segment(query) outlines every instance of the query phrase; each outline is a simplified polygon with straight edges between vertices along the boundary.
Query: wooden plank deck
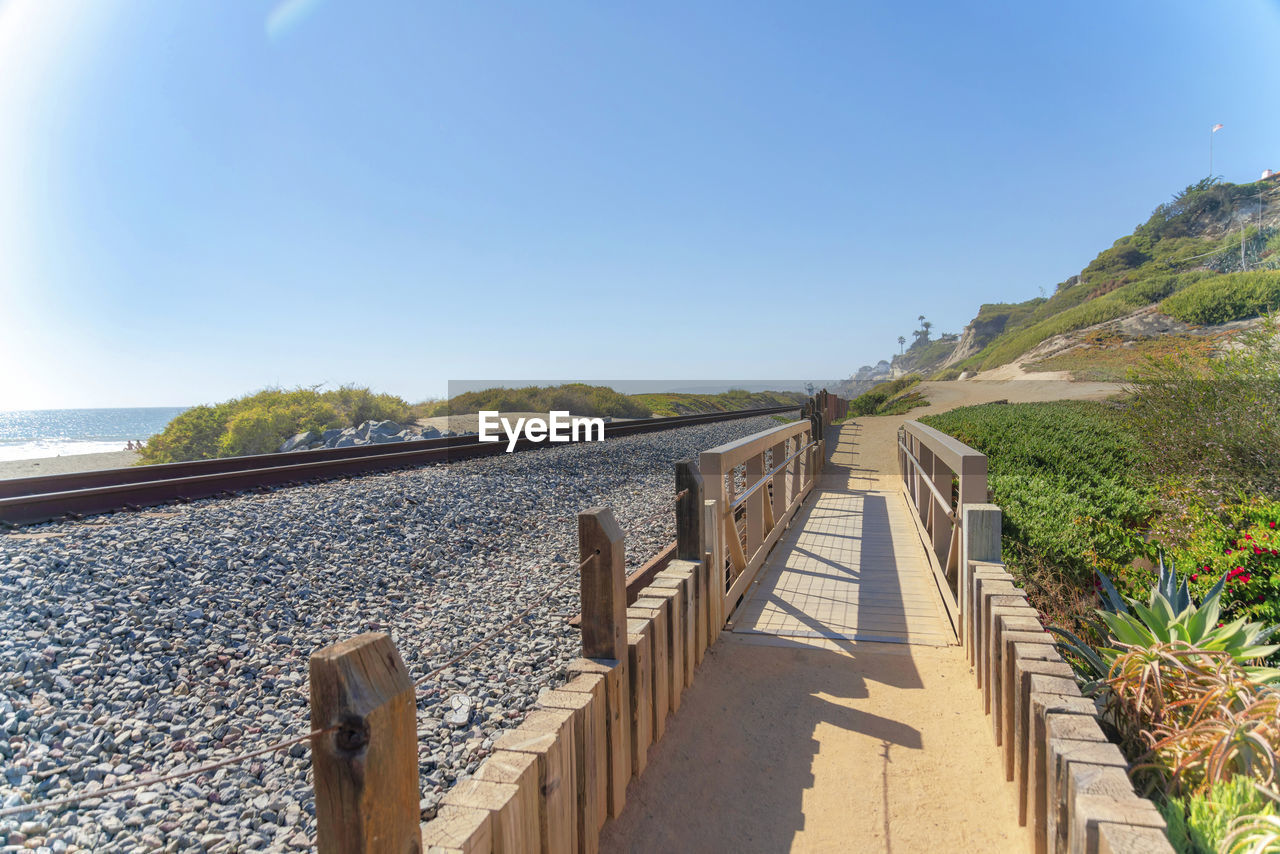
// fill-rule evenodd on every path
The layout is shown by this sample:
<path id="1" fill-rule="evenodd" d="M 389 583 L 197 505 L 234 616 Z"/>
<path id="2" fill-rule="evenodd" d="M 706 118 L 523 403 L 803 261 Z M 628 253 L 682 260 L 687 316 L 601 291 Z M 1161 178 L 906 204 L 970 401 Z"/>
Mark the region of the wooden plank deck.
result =
<path id="1" fill-rule="evenodd" d="M 945 613 L 924 546 L 904 495 L 891 479 L 849 478 L 847 483 L 829 483 L 839 477 L 827 477 L 774 550 L 730 622 L 731 631 L 741 634 L 946 646 L 957 642 Z"/>

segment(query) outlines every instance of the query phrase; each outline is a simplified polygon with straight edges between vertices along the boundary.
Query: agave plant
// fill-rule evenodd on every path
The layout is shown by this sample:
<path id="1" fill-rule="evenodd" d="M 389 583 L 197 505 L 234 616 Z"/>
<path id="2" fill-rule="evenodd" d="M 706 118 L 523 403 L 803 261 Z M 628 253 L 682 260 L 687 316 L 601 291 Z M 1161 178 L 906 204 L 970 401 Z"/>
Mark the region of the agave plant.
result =
<path id="1" fill-rule="evenodd" d="M 1217 581 L 1198 606 L 1192 600 L 1185 579 L 1180 582 L 1172 562 L 1167 570 L 1161 554 L 1157 580 L 1145 604 L 1121 595 L 1105 573 L 1099 572 L 1104 607 L 1095 610 L 1102 624 L 1097 627 L 1098 635 L 1107 639 L 1096 649 L 1069 631 L 1055 627 L 1050 630 L 1060 637 L 1059 647 L 1075 667 L 1088 694 L 1101 692 L 1114 664 L 1124 648 L 1149 648 L 1162 643 L 1180 642 L 1196 649 L 1226 653 L 1243 667 L 1250 678 L 1263 683 L 1280 683 L 1280 669 L 1249 664 L 1275 652 L 1280 646 L 1265 643 L 1280 626 L 1267 627 L 1242 618 L 1227 624 L 1220 624 L 1220 598 L 1226 582 L 1226 575 Z"/>

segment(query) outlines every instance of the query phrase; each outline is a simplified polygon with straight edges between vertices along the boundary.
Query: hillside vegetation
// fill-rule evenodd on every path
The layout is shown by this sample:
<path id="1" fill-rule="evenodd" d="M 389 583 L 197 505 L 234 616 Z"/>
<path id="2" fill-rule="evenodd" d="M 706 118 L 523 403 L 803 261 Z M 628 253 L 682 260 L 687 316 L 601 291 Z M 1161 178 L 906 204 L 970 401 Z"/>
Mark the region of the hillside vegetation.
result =
<path id="1" fill-rule="evenodd" d="M 1080 330 L 1129 317 L 1140 311 L 1154 311 L 1191 326 L 1212 326 L 1259 317 L 1280 307 L 1280 180 L 1268 179 L 1246 185 L 1206 180 L 1185 188 L 1169 202 L 1158 206 L 1146 221 L 1097 255 L 1081 272 L 1058 284 L 1051 295 L 1019 303 L 983 304 L 962 335 L 930 336 L 927 322 L 913 334 L 912 344 L 891 363 L 896 372 L 917 372 L 933 379 L 954 379 L 962 373 L 994 369 L 1033 354 L 1031 362 L 1075 345 Z M 1121 347 L 1152 333 L 1134 333 L 1114 344 Z M 1036 350 L 1055 336 L 1069 336 L 1051 348 Z"/>
<path id="2" fill-rule="evenodd" d="M 665 417 L 690 414 L 698 414 L 748 409 L 765 408 L 794 404 L 801 405 L 808 397 L 801 392 L 748 392 L 744 390 L 731 390 L 718 394 L 660 393 L 638 394 L 632 396 L 634 400 L 649 408 L 654 416 Z"/>
<path id="3" fill-rule="evenodd" d="M 584 416 L 636 418 L 648 417 L 651 411 L 646 404 L 632 396 L 622 394 L 608 387 L 574 383 L 551 387 L 532 386 L 517 388 L 494 388 L 460 394 L 427 409 L 423 414 L 433 416 L 473 414 L 483 410 L 510 412 L 546 412 L 561 410 Z"/>
<path id="4" fill-rule="evenodd" d="M 902 414 L 914 408 L 927 405 L 928 401 L 917 391 L 912 390 L 922 380 L 918 374 L 910 374 L 878 385 L 850 401 L 848 417 L 859 417 L 873 415 L 891 415 Z"/>
<path id="5" fill-rule="evenodd" d="M 961 369 L 984 370 L 1011 362 L 1050 337 L 1122 317 L 1140 308 L 1156 305 L 1161 311 L 1191 324 L 1215 324 L 1257 316 L 1280 306 L 1280 244 L 1274 222 L 1280 215 L 1280 188 L 1273 180 L 1244 185 L 1205 181 L 1187 188 L 1169 203 L 1158 206 L 1146 222 L 1102 252 L 1079 274 L 1060 284 L 1051 298 L 1022 304 L 1020 316 L 960 365 Z M 1239 219 L 1239 215 L 1259 217 L 1266 202 L 1274 206 L 1261 227 Z"/>

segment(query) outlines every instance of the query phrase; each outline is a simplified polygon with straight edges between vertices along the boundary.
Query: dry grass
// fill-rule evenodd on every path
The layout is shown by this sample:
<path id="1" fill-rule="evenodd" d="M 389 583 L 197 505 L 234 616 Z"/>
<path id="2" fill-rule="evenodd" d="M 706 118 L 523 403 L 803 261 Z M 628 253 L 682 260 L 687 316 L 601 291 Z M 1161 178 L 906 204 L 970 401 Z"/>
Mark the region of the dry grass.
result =
<path id="1" fill-rule="evenodd" d="M 1072 350 L 1025 366 L 1026 370 L 1034 372 L 1069 371 L 1074 381 L 1113 382 L 1126 382 L 1151 359 L 1169 356 L 1188 357 L 1209 357 L 1216 346 L 1216 338 L 1185 335 L 1172 335 L 1149 339 L 1134 339 L 1111 335 L 1092 334 L 1085 337 L 1083 345 Z"/>

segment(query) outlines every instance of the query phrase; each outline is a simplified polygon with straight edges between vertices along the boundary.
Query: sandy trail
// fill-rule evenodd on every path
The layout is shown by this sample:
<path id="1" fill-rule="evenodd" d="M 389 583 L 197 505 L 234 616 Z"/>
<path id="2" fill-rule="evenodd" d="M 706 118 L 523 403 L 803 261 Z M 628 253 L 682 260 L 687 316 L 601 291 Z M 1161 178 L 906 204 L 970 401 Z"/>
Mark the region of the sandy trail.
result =
<path id="1" fill-rule="evenodd" d="M 123 450 L 116 452 L 92 453 L 30 459 L 0 461 L 0 479 L 21 478 L 78 472 L 94 471 L 132 466 L 139 457 L 138 452 Z"/>
<path id="2" fill-rule="evenodd" d="M 1074 382 L 1048 374 L 1023 374 L 1026 378 L 998 380 L 980 379 L 945 382 L 924 382 L 917 387 L 930 402 L 930 406 L 914 409 L 905 415 L 868 417 L 855 419 L 861 429 L 857 440 L 860 446 L 859 464 L 868 474 L 897 475 L 896 438 L 898 429 L 905 421 L 966 406 L 1005 400 L 1011 403 L 1040 402 L 1058 400 L 1101 400 L 1121 393 L 1124 385 L 1117 383 L 1089 382 Z"/>

